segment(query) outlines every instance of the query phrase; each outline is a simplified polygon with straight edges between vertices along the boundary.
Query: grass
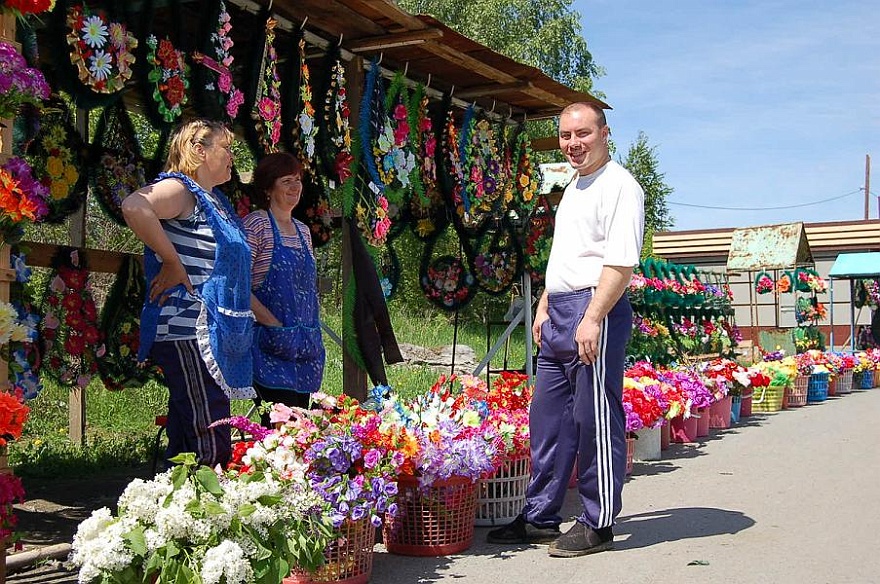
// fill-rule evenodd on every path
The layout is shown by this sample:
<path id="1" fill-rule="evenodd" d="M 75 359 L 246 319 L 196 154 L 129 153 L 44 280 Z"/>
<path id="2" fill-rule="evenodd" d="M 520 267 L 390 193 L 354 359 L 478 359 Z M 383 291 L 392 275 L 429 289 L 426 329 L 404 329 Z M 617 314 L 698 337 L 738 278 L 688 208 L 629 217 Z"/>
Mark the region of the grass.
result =
<path id="1" fill-rule="evenodd" d="M 97 379 L 85 390 L 86 418 L 85 446 L 73 445 L 68 439 L 69 391 L 44 378 L 44 390 L 30 403 L 31 413 L 21 438 L 9 444 L 9 460 L 17 475 L 25 477 L 70 477 L 144 467 L 151 460 L 156 432 L 155 417 L 166 411 L 167 391 L 161 384 L 151 383 L 141 388 L 109 393 Z M 392 301 L 390 308 L 398 342 L 428 347 L 453 345 L 454 329 L 452 315 L 432 310 L 415 311 L 396 306 Z M 387 367 L 389 384 L 403 396 L 414 395 L 430 387 L 441 372 L 425 366 L 399 364 Z M 486 353 L 486 326 L 472 315 L 461 318 L 456 343 L 474 348 L 478 362 Z M 325 334 L 327 359 L 322 390 L 338 395 L 342 390 L 342 350 Z M 522 368 L 524 361 L 525 345 L 521 327 L 511 336 L 509 350 L 509 368 Z M 322 309 L 322 320 L 335 331 L 342 331 L 339 309 L 326 301 Z M 239 414 L 248 413 L 250 401 L 235 401 L 232 412 Z M 503 368 L 503 349 L 492 359 L 491 370 L 496 371 Z M 494 327 L 492 342 L 502 333 L 503 327 Z"/>

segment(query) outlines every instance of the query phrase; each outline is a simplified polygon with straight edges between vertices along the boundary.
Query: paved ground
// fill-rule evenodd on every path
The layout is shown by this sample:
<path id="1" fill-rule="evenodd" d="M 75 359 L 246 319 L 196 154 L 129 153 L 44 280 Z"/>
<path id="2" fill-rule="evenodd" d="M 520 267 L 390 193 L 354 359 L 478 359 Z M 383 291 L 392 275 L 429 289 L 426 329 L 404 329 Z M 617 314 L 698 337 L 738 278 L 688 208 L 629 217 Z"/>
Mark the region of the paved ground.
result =
<path id="1" fill-rule="evenodd" d="M 746 424 L 716 432 L 696 445 L 673 445 L 659 462 L 638 464 L 624 491 L 624 508 L 616 528 L 615 550 L 590 557 L 570 559 L 549 558 L 542 547 L 514 548 L 484 544 L 486 528 L 478 528 L 474 546 L 463 555 L 440 558 L 418 558 L 390 555 L 377 545 L 372 584 L 388 584 L 461 580 L 513 584 L 604 582 L 624 583 L 705 583 L 709 582 L 831 584 L 880 582 L 880 512 L 877 507 L 880 478 L 880 390 L 876 389 L 831 399 L 826 403 L 750 418 Z M 75 574 L 67 573 L 57 564 L 50 563 L 9 577 L 8 582 L 24 583 L 75 582 Z M 567 509 L 572 516 L 577 511 L 576 493 L 570 490 Z"/>

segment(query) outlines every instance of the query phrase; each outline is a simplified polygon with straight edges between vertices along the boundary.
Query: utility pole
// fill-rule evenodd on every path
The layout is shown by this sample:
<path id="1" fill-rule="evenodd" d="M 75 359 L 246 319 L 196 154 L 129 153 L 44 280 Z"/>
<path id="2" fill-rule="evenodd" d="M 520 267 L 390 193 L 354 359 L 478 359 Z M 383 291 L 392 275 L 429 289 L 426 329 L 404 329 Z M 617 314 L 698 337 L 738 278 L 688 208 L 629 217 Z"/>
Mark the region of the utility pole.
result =
<path id="1" fill-rule="evenodd" d="M 866 202 L 870 194 L 870 155 L 866 153 L 865 170 L 865 186 Z M 880 218 L 880 197 L 878 197 L 878 218 Z"/>

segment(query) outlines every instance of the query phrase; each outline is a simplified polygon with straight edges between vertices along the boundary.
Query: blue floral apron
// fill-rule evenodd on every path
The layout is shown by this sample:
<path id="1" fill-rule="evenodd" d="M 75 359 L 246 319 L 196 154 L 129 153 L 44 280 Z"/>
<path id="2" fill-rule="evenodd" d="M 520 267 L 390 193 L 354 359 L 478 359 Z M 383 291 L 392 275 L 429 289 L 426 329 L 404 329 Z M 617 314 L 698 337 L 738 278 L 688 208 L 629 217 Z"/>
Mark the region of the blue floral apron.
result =
<path id="1" fill-rule="evenodd" d="M 300 242 L 299 249 L 282 245 L 280 232 L 271 212 L 267 212 L 272 227 L 274 247 L 269 271 L 254 295 L 284 325 L 279 327 L 256 326 L 253 349 L 254 381 L 267 388 L 312 393 L 320 389 L 325 361 L 325 352 L 322 339 L 316 285 L 317 272 L 315 263 L 299 227 L 294 223 Z"/>

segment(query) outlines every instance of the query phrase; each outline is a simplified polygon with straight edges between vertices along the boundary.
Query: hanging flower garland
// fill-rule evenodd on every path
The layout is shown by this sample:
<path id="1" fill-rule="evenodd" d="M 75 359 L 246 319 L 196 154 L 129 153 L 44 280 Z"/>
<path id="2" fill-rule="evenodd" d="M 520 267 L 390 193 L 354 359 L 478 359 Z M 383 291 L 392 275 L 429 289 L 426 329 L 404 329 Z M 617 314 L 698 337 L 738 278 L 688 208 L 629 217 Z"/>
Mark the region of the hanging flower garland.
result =
<path id="1" fill-rule="evenodd" d="M 450 102 L 447 111 L 443 128 L 443 160 L 445 167 L 446 189 L 447 205 L 451 208 L 458 208 L 462 203 L 462 192 L 464 188 L 464 173 L 460 151 L 460 133 L 456 124 L 454 112 L 451 105 L 451 99 L 447 97 Z"/>
<path id="2" fill-rule="evenodd" d="M 466 130 L 462 131 L 462 139 L 461 153 L 463 157 L 462 166 L 465 178 L 462 194 L 462 206 L 458 212 L 464 228 L 477 228 L 492 210 L 493 206 L 503 192 L 503 180 L 494 130 L 487 119 L 465 115 Z"/>
<path id="3" fill-rule="evenodd" d="M 112 287 L 105 301 L 100 318 L 100 329 L 107 336 L 106 353 L 98 362 L 100 375 L 106 389 L 116 391 L 131 387 L 140 387 L 151 379 L 158 378 L 155 367 L 143 367 L 138 364 L 137 357 L 140 340 L 140 313 L 145 292 L 144 274 L 139 262 L 132 255 L 126 255 Z"/>
<path id="4" fill-rule="evenodd" d="M 98 314 L 88 283 L 89 273 L 77 249 L 61 247 L 52 261 L 53 269 L 44 298 L 43 312 L 45 316 L 41 324 L 41 334 L 44 345 L 44 360 L 47 365 L 42 371 L 64 385 L 86 387 L 98 369 L 97 360 L 105 355 L 104 337 L 97 323 Z"/>
<path id="5" fill-rule="evenodd" d="M 99 121 L 95 141 L 95 163 L 90 167 L 89 181 L 99 203 L 110 218 L 120 225 L 126 225 L 121 210 L 122 201 L 132 192 L 146 183 L 145 164 L 135 135 L 133 126 L 124 108 L 124 104 L 120 100 L 105 109 Z"/>
<path id="6" fill-rule="evenodd" d="M 375 143 L 374 151 L 377 161 L 379 175 L 385 186 L 385 193 L 391 203 L 401 207 L 405 202 L 408 194 L 412 189 L 412 176 L 417 166 L 410 137 L 410 126 L 408 108 L 408 93 L 402 72 L 396 72 L 385 98 L 385 106 L 386 110 L 385 123 Z"/>
<path id="7" fill-rule="evenodd" d="M 170 39 L 166 37 L 159 39 L 151 34 L 146 41 L 147 49 L 147 63 L 149 68 L 147 79 L 153 88 L 151 96 L 155 103 L 161 117 L 166 122 L 171 123 L 177 120 L 183 111 L 183 107 L 188 101 L 187 91 L 190 86 L 189 76 L 191 71 L 185 60 L 185 53 L 175 48 Z"/>
<path id="8" fill-rule="evenodd" d="M 335 183 L 330 186 L 336 186 L 335 181 L 342 185 L 352 174 L 350 168 L 353 159 L 352 150 L 352 140 L 350 124 L 350 112 L 347 97 L 345 70 L 341 55 L 337 46 L 335 58 L 333 56 L 329 76 L 329 84 L 324 103 L 323 122 L 323 127 L 319 135 L 324 146 L 322 151 L 325 167 L 332 171 L 327 173 Z"/>
<path id="9" fill-rule="evenodd" d="M 377 162 L 381 164 L 381 158 L 377 158 L 378 140 L 373 138 L 386 128 L 387 113 L 384 106 L 385 98 L 384 86 L 377 60 L 374 60 L 367 75 L 361 107 L 359 129 L 364 165 L 367 171 L 369 180 L 364 182 L 358 190 L 358 200 L 355 204 L 355 219 L 366 241 L 375 247 L 384 244 L 391 226 L 391 220 L 388 213 L 389 203 L 385 193 L 385 183 L 377 166 Z"/>
<path id="10" fill-rule="evenodd" d="M 303 167 L 303 175 L 312 177 L 316 175 L 315 159 L 316 153 L 316 138 L 318 131 L 318 126 L 315 121 L 315 110 L 312 104 L 312 91 L 309 68 L 306 58 L 305 50 L 306 44 L 304 38 L 300 38 L 298 45 L 300 69 L 299 95 L 301 108 L 297 116 L 297 122 L 293 131 L 297 154 Z"/>
<path id="11" fill-rule="evenodd" d="M 86 178 L 84 148 L 81 138 L 71 123 L 69 112 L 64 104 L 56 102 L 43 109 L 40 115 L 40 127 L 34 139 L 27 147 L 26 157 L 32 166 L 36 178 L 49 192 L 48 203 L 49 209 L 44 221 L 50 223 L 60 223 L 81 206 L 85 196 L 85 182 Z"/>
<path id="12" fill-rule="evenodd" d="M 513 157 L 515 168 L 511 168 L 512 182 L 515 194 L 514 204 L 519 214 L 523 217 L 529 216 L 536 204 L 540 190 L 541 180 L 540 173 L 532 160 L 531 142 L 528 135 L 523 128 L 518 128 L 514 138 Z"/>
<path id="13" fill-rule="evenodd" d="M 234 60 L 231 50 L 234 45 L 231 35 L 232 24 L 230 15 L 223 0 L 218 0 L 219 10 L 216 29 L 209 35 L 205 53 L 195 52 L 191 55 L 195 62 L 202 65 L 212 73 L 203 88 L 216 96 L 229 120 L 234 121 L 238 115 L 239 108 L 244 102 L 244 93 L 234 85 L 231 71 L 231 67 Z"/>
<path id="14" fill-rule="evenodd" d="M 278 144 L 281 137 L 282 120 L 281 115 L 281 96 L 280 89 L 281 83 L 277 68 L 277 54 L 274 46 L 276 21 L 272 17 L 266 19 L 265 32 L 265 40 L 259 72 L 256 96 L 251 114 L 257 133 L 258 145 L 264 154 L 273 153 L 279 150 Z"/>
<path id="15" fill-rule="evenodd" d="M 121 91 L 132 75 L 132 66 L 135 61 L 134 51 L 139 43 L 123 23 L 110 20 L 102 10 L 93 11 L 83 4 L 76 4 L 68 7 L 66 21 L 68 31 L 67 42 L 70 47 L 70 61 L 77 70 L 79 81 L 93 91 L 100 94 L 112 94 Z"/>
<path id="16" fill-rule="evenodd" d="M 414 175 L 414 195 L 411 200 L 410 208 L 411 218 L 411 229 L 416 236 L 425 241 L 432 240 L 446 225 L 446 211 L 438 181 L 438 172 L 436 160 L 437 138 L 428 109 L 429 101 L 424 85 L 419 85 L 413 93 L 409 109 L 411 132 L 411 140 L 415 146 L 418 163 L 417 171 Z"/>

